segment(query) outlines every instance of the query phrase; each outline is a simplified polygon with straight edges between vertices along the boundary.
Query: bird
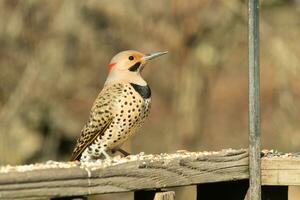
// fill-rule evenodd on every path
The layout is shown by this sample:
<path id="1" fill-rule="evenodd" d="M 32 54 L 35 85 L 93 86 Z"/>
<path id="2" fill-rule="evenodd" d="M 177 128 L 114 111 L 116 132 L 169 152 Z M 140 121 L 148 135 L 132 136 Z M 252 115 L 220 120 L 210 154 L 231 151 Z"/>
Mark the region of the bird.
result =
<path id="1" fill-rule="evenodd" d="M 153 59 L 163 55 L 167 53 L 167 51 L 161 51 L 148 54 L 144 54 L 134 50 L 127 50 L 119 53 L 113 57 L 108 65 L 108 75 L 103 87 L 93 104 L 90 112 L 89 119 L 82 129 L 80 136 L 77 141 L 71 157 L 70 161 L 80 161 L 84 162 L 95 161 L 102 158 L 107 159 L 111 159 L 109 153 L 119 151 L 125 155 L 129 154 L 120 148 L 123 143 L 136 134 L 136 133 L 143 124 L 149 113 L 151 105 L 151 89 L 141 75 L 141 73 L 148 62 Z"/>

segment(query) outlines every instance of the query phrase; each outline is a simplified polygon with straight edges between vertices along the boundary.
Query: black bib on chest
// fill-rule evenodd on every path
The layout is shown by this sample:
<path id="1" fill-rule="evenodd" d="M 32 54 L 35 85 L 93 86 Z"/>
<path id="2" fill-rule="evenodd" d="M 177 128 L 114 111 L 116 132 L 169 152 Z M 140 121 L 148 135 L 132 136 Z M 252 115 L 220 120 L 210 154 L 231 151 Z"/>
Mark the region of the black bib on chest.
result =
<path id="1" fill-rule="evenodd" d="M 148 85 L 144 86 L 142 86 L 132 83 L 130 83 L 133 88 L 134 88 L 136 92 L 138 92 L 143 99 L 147 99 L 151 97 L 151 90 L 149 86 Z"/>

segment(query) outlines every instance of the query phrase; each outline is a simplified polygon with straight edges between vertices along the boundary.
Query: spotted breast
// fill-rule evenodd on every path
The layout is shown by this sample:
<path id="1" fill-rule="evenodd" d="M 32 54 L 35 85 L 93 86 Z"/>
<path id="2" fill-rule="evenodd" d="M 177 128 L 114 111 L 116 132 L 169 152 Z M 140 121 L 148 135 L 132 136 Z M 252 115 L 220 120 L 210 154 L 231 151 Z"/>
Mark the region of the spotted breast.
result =
<path id="1" fill-rule="evenodd" d="M 93 140 L 82 152 L 81 161 L 88 161 L 95 159 L 108 150 L 113 150 L 117 149 L 128 139 L 136 133 L 138 129 L 142 126 L 147 116 L 148 116 L 151 104 L 151 91 L 149 85 L 142 86 L 131 83 L 121 84 L 122 83 L 112 85 L 106 88 L 101 92 L 96 100 L 92 109 L 90 119 L 83 129 L 81 138 L 86 138 L 86 140 Z M 95 135 L 95 129 L 99 129 L 96 132 L 103 129 L 105 127 L 103 131 Z"/>

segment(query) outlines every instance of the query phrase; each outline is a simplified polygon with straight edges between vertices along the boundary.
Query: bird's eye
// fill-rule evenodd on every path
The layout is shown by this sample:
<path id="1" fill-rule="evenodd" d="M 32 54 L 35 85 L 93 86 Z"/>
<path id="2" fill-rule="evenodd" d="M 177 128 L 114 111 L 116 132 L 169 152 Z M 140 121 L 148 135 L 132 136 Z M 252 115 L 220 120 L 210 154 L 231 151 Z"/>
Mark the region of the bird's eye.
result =
<path id="1" fill-rule="evenodd" d="M 133 56 L 129 56 L 128 60 L 129 59 L 130 60 L 134 60 L 134 57 Z"/>

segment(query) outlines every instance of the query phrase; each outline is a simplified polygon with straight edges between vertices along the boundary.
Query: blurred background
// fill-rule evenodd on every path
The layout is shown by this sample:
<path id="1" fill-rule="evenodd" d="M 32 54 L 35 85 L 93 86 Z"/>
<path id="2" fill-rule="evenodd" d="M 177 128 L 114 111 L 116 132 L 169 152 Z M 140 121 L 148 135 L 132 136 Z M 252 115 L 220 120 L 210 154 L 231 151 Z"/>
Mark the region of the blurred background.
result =
<path id="1" fill-rule="evenodd" d="M 146 53 L 161 50 L 168 50 L 169 54 L 154 61 L 145 68 L 143 75 L 151 87 L 153 93 L 151 114 L 140 132 L 135 138 L 125 145 L 125 149 L 135 154 L 141 152 L 149 153 L 174 152 L 180 148 L 191 151 L 218 150 L 226 148 L 246 148 L 248 139 L 247 130 L 248 110 L 247 72 L 247 12 L 246 1 L 236 0 L 221 0 L 217 1 L 203 0 L 168 0 L 164 1 L 138 0 L 119 1 L 99 0 L 76 1 L 2 0 L 0 6 L 0 164 L 24 164 L 49 160 L 68 160 L 73 147 L 82 127 L 87 120 L 91 106 L 102 87 L 108 73 L 107 65 L 112 57 L 121 50 L 133 49 Z M 300 29 L 300 0 L 263 0 L 261 4 L 261 80 L 262 140 L 263 148 L 274 149 L 287 152 L 300 152 L 300 47 L 299 43 Z M 187 195 L 194 195 L 192 186 L 177 190 L 177 199 L 186 199 Z M 93 199 L 130 199 L 133 195 L 127 193 L 116 195 L 103 195 Z M 297 200 L 297 187 L 290 188 L 290 196 Z"/>

